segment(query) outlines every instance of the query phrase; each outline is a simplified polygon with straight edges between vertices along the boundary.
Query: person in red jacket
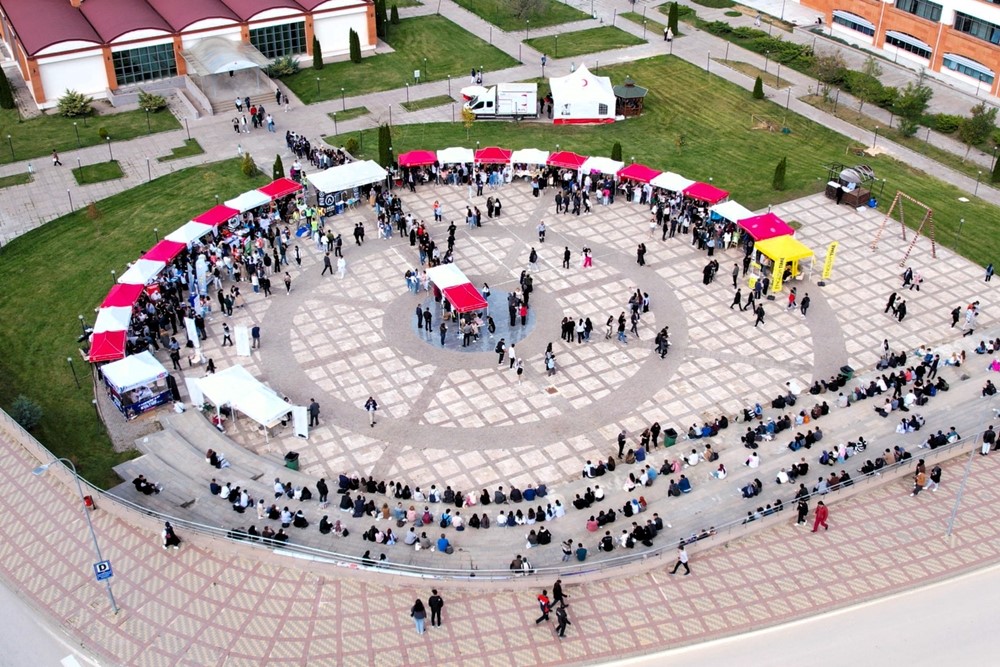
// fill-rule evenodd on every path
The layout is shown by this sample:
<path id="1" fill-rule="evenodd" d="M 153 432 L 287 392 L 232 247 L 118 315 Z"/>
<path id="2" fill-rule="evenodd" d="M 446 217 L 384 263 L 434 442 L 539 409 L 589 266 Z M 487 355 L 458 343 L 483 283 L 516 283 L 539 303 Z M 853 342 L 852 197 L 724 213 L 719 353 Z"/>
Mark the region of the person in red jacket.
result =
<path id="1" fill-rule="evenodd" d="M 828 517 L 828 509 L 821 500 L 817 505 L 815 512 L 814 526 L 812 532 L 817 532 L 819 526 L 822 525 L 824 529 L 828 529 L 827 519 Z"/>

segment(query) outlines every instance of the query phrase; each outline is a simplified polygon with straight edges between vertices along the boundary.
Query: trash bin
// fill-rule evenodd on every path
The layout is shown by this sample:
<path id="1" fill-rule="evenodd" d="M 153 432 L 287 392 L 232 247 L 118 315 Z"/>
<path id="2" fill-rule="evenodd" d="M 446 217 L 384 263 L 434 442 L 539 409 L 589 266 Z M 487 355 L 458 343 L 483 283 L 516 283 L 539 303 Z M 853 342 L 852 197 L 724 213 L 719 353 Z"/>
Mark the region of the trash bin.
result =
<path id="1" fill-rule="evenodd" d="M 840 375 L 844 377 L 847 382 L 852 379 L 855 372 L 853 368 L 848 365 L 845 365 L 840 368 Z"/>
<path id="2" fill-rule="evenodd" d="M 665 448 L 673 446 L 677 442 L 678 433 L 672 428 L 667 428 L 663 433 L 663 443 Z"/>
<path id="3" fill-rule="evenodd" d="M 296 452 L 287 452 L 284 458 L 285 466 L 292 470 L 299 470 L 299 454 Z"/>

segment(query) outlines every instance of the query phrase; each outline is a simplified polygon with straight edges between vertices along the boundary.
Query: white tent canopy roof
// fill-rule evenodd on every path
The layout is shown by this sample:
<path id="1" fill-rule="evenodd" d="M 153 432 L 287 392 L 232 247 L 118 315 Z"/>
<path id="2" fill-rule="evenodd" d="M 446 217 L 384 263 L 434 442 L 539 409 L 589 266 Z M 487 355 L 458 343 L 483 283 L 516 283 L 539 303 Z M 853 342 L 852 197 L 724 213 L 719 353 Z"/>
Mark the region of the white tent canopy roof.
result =
<path id="1" fill-rule="evenodd" d="M 110 331 L 128 331 L 132 311 L 132 307 L 108 307 L 99 309 L 93 329 L 94 333 L 104 333 Z"/>
<path id="2" fill-rule="evenodd" d="M 438 162 L 443 165 L 447 164 L 474 163 L 474 150 L 460 147 L 451 147 L 437 151 Z"/>
<path id="3" fill-rule="evenodd" d="M 142 259 L 138 259 L 118 278 L 117 282 L 121 284 L 132 284 L 145 285 L 157 276 L 162 269 L 166 266 L 166 262 Z"/>
<path id="4" fill-rule="evenodd" d="M 383 181 L 387 176 L 386 170 L 372 160 L 354 162 L 330 168 L 321 172 L 307 175 L 306 179 L 319 191 L 325 193 L 334 193 L 352 189 L 360 186 Z"/>
<path id="5" fill-rule="evenodd" d="M 674 192 L 681 192 L 686 188 L 695 183 L 695 181 L 686 178 L 674 172 L 663 172 L 651 180 L 650 183 L 652 186 L 662 188 Z"/>
<path id="6" fill-rule="evenodd" d="M 130 356 L 118 361 L 107 364 L 101 369 L 106 381 L 120 394 L 140 386 L 144 386 L 167 376 L 167 370 L 148 350 L 139 354 Z"/>
<path id="7" fill-rule="evenodd" d="M 615 100 L 614 90 L 609 77 L 603 77 L 597 76 L 590 72 L 586 65 L 581 64 L 574 72 L 562 77 L 553 77 L 549 79 L 551 93 L 557 104 L 568 103 L 579 100 L 610 99 Z"/>
<path id="8" fill-rule="evenodd" d="M 252 190 L 242 194 L 235 198 L 224 202 L 227 207 L 238 210 L 242 213 L 258 207 L 270 204 L 271 198 L 257 190 Z"/>
<path id="9" fill-rule="evenodd" d="M 252 45 L 220 36 L 216 36 L 200 40 L 190 48 L 182 51 L 182 57 L 196 75 L 205 76 L 239 70 L 257 68 L 266 68 L 271 61 Z"/>
<path id="10" fill-rule="evenodd" d="M 471 282 L 455 264 L 451 263 L 441 265 L 427 269 L 427 273 L 429 280 L 442 290 Z"/>
<path id="11" fill-rule="evenodd" d="M 215 231 L 213 226 L 192 221 L 189 222 L 166 236 L 166 240 L 187 244 L 189 245 L 206 234 Z"/>
<path id="12" fill-rule="evenodd" d="M 514 150 L 511 157 L 511 162 L 515 164 L 521 163 L 535 165 L 545 165 L 549 157 L 550 152 L 532 148 Z"/>
<path id="13" fill-rule="evenodd" d="M 233 366 L 197 381 L 205 397 L 217 406 L 228 404 L 262 425 L 272 424 L 292 409 L 292 405 L 286 402 L 272 390 L 261 383 L 241 366 Z"/>
<path id="14" fill-rule="evenodd" d="M 581 174 L 587 174 L 595 171 L 605 174 L 616 174 L 624 166 L 623 162 L 613 160 L 608 158 L 598 156 L 596 157 L 590 157 L 581 165 Z"/>
<path id="15" fill-rule="evenodd" d="M 753 217 L 754 213 L 750 211 L 741 205 L 734 201 L 727 201 L 710 207 L 710 211 L 729 221 L 736 222 L 748 218 Z"/>

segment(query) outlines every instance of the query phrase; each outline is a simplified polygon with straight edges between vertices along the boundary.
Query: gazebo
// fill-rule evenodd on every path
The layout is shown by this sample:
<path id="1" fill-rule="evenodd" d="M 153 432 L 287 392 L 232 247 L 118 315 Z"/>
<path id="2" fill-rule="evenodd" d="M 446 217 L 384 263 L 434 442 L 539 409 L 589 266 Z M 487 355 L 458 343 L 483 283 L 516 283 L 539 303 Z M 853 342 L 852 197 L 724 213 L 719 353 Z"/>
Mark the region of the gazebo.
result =
<path id="1" fill-rule="evenodd" d="M 643 109 L 644 97 L 648 94 L 648 89 L 638 86 L 630 76 L 627 76 L 625 80 L 624 85 L 614 86 L 613 90 L 616 97 L 616 116 L 632 117 L 641 115 Z"/>

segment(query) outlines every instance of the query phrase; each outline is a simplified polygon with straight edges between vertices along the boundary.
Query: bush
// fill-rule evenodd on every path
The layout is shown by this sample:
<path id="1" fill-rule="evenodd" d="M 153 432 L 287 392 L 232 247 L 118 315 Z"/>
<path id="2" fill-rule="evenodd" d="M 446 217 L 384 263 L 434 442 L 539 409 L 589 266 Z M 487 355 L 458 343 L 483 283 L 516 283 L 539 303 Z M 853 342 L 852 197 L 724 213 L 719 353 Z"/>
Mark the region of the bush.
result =
<path id="1" fill-rule="evenodd" d="M 354 29 L 350 29 L 349 36 L 350 60 L 355 63 L 360 63 L 362 59 L 361 52 L 361 48 L 359 35 Z"/>
<path id="2" fill-rule="evenodd" d="M 148 93 L 140 89 L 138 96 L 138 103 L 140 108 L 149 110 L 150 111 L 159 111 L 167 108 L 167 101 L 164 96 Z"/>
<path id="3" fill-rule="evenodd" d="M 316 36 L 314 34 L 312 42 L 313 69 L 320 70 L 324 67 L 321 44 Z"/>
<path id="4" fill-rule="evenodd" d="M 241 171 L 246 177 L 250 178 L 256 175 L 258 171 L 255 163 L 252 158 L 251 154 L 249 152 L 245 152 L 242 159 L 241 166 Z"/>
<path id="5" fill-rule="evenodd" d="M 276 155 L 276 158 L 273 165 L 272 170 L 272 179 L 275 180 L 282 178 L 285 174 L 284 173 L 283 164 L 280 155 Z"/>
<path id="6" fill-rule="evenodd" d="M 76 117 L 92 114 L 92 98 L 72 90 L 67 90 L 65 94 L 58 99 L 58 107 L 60 115 L 67 117 Z"/>
<path id="7" fill-rule="evenodd" d="M 760 100 L 764 99 L 765 96 L 763 88 L 763 84 L 761 76 L 757 76 L 754 85 L 753 89 L 752 94 L 753 99 Z"/>
<path id="8" fill-rule="evenodd" d="M 351 136 L 345 143 L 344 148 L 346 152 L 353 156 L 357 156 L 359 150 L 359 145 L 358 140 Z"/>
<path id="9" fill-rule="evenodd" d="M 391 8 L 390 15 L 390 23 L 394 25 L 398 25 L 400 20 L 398 11 L 397 7 L 394 3 Z"/>
<path id="10" fill-rule="evenodd" d="M 292 56 L 282 56 L 277 58 L 268 66 L 267 71 L 268 76 L 272 78 L 282 78 L 296 73 L 299 69 L 299 62 Z"/>
<path id="11" fill-rule="evenodd" d="M 11 86 L 9 81 L 4 71 L 0 67 L 0 108 L 7 109 L 15 109 L 15 103 Z"/>
<path id="12" fill-rule="evenodd" d="M 934 120 L 934 128 L 935 130 L 944 134 L 951 134 L 957 131 L 963 119 L 958 115 L 938 113 Z"/>
<path id="13" fill-rule="evenodd" d="M 99 135 L 102 140 L 107 140 L 109 134 L 106 128 L 105 127 L 101 127 L 97 130 Z"/>
<path id="14" fill-rule="evenodd" d="M 11 415 L 16 422 L 23 428 L 28 431 L 32 430 L 40 423 L 43 416 L 42 408 L 35 402 L 23 394 L 17 396 L 14 401 L 11 408 Z"/>
<path id="15" fill-rule="evenodd" d="M 787 165 L 787 158 L 783 157 L 777 164 L 774 171 L 772 183 L 773 189 L 777 191 L 785 190 L 785 180 Z"/>
<path id="16" fill-rule="evenodd" d="M 622 161 L 622 147 L 620 142 L 615 142 L 612 147 L 611 152 L 610 159 L 617 161 Z"/>

